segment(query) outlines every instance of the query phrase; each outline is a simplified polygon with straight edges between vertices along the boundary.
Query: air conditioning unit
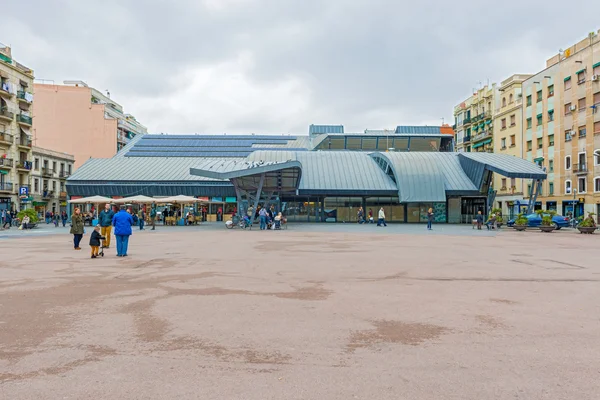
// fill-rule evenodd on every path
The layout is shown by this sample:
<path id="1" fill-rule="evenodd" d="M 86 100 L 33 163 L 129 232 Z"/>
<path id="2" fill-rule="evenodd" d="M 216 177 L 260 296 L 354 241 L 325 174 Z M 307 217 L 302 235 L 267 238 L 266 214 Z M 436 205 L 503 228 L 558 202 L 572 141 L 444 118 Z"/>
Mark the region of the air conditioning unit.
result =
<path id="1" fill-rule="evenodd" d="M 571 105 L 570 107 L 570 111 L 575 111 L 577 108 L 577 106 L 575 105 Z"/>
<path id="2" fill-rule="evenodd" d="M 600 75 L 593 75 L 592 77 L 592 81 L 599 81 L 600 79 Z"/>

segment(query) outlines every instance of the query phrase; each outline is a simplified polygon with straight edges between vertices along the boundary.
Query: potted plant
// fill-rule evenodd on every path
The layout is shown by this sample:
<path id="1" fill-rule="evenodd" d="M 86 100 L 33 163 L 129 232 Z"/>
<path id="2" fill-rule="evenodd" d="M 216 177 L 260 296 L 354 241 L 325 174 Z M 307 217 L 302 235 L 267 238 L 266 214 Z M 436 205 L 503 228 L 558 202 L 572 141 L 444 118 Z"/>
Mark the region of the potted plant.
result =
<path id="1" fill-rule="evenodd" d="M 499 208 L 495 208 L 491 210 L 491 214 L 495 215 L 496 219 L 496 225 L 499 229 L 503 224 L 502 210 Z"/>
<path id="2" fill-rule="evenodd" d="M 517 217 L 513 226 L 517 231 L 525 231 L 528 225 L 528 220 L 523 213 L 519 213 Z"/>
<path id="3" fill-rule="evenodd" d="M 550 233 L 556 229 L 556 227 L 552 219 L 555 214 L 556 216 L 556 212 L 553 210 L 537 210 L 536 213 L 541 217 L 542 221 L 541 220 L 540 231 Z"/>
<path id="4" fill-rule="evenodd" d="M 587 218 L 583 219 L 577 226 L 577 230 L 578 229 L 580 233 L 593 234 L 597 228 L 596 223 L 593 216 L 596 214 L 594 213 L 589 213 Z"/>
<path id="5" fill-rule="evenodd" d="M 22 221 L 26 214 L 29 218 L 29 225 L 26 227 L 29 229 L 33 228 L 37 223 L 39 220 L 37 212 L 33 209 L 26 209 L 21 211 L 17 214 L 17 218 L 21 221 Z"/>

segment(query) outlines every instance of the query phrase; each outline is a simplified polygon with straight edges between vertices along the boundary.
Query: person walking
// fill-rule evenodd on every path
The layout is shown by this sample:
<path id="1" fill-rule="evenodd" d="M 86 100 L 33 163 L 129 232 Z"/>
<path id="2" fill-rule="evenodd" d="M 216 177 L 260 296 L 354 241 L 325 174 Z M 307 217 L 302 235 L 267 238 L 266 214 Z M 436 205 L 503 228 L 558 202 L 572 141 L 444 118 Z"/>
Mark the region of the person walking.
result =
<path id="1" fill-rule="evenodd" d="M 126 210 L 125 206 L 121 206 L 119 212 L 115 214 L 112 219 L 112 224 L 114 227 L 114 233 L 116 238 L 117 246 L 117 257 L 126 257 L 127 255 L 128 246 L 129 238 L 132 234 L 132 227 L 134 223 L 132 215 Z"/>
<path id="2" fill-rule="evenodd" d="M 371 224 L 374 223 L 373 212 L 371 208 L 370 208 L 368 212 L 369 223 Z"/>
<path id="3" fill-rule="evenodd" d="M 384 209 L 385 208 L 381 207 L 378 213 L 378 221 L 377 226 L 387 226 L 386 222 L 385 221 L 385 214 Z"/>
<path id="4" fill-rule="evenodd" d="M 99 253 L 99 249 L 101 242 L 101 240 L 106 238 L 101 236 L 101 232 L 100 234 L 101 229 L 100 225 L 97 225 L 92 232 L 91 235 L 90 239 L 89 244 L 91 248 L 91 258 L 93 259 L 98 257 Z"/>
<path id="5" fill-rule="evenodd" d="M 10 212 L 6 210 L 4 210 L 4 215 L 2 223 L 2 228 L 5 229 L 10 229 L 10 228 L 12 224 L 12 216 Z"/>
<path id="6" fill-rule="evenodd" d="M 266 230 L 267 225 L 266 221 L 267 221 L 268 214 L 265 208 L 263 207 L 262 207 L 259 212 L 260 228 L 260 230 Z"/>
<path id="7" fill-rule="evenodd" d="M 103 242 L 103 248 L 109 248 L 111 243 L 112 219 L 115 214 L 110 205 L 111 204 L 105 204 L 105 208 L 100 212 L 99 217 L 99 224 L 101 228 L 101 235 L 105 238 Z"/>
<path id="8" fill-rule="evenodd" d="M 152 228 L 151 230 L 155 230 L 155 225 L 157 214 L 156 205 L 154 202 L 151 207 L 150 216 L 151 220 Z"/>
<path id="9" fill-rule="evenodd" d="M 63 210 L 61 214 L 62 226 L 64 227 L 66 226 L 67 218 L 68 220 L 67 213 L 64 211 Z"/>
<path id="10" fill-rule="evenodd" d="M 432 225 L 434 218 L 434 213 L 432 208 L 429 208 L 427 212 L 427 228 L 428 230 L 432 230 Z"/>
<path id="11" fill-rule="evenodd" d="M 362 207 L 359 207 L 357 214 L 357 220 L 358 224 L 363 224 L 365 222 L 364 219 L 364 212 Z"/>
<path id="12" fill-rule="evenodd" d="M 478 213 L 476 216 L 477 229 L 480 230 L 482 229 L 483 221 L 483 216 L 481 211 L 478 211 Z"/>
<path id="13" fill-rule="evenodd" d="M 142 209 L 140 209 L 138 213 L 138 217 L 139 227 L 140 230 L 144 230 L 145 221 L 146 215 L 145 211 Z"/>
<path id="14" fill-rule="evenodd" d="M 84 230 L 84 221 L 83 217 L 79 208 L 75 208 L 74 213 L 72 217 L 70 233 L 73 234 L 74 250 L 81 250 L 80 245 L 83 236 Z"/>

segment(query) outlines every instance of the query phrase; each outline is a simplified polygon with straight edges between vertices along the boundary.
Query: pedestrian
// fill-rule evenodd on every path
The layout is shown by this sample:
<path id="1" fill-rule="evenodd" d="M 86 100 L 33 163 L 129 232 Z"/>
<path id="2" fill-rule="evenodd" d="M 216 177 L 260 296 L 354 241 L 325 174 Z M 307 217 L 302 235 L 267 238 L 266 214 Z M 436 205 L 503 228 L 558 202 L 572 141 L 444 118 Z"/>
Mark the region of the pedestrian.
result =
<path id="1" fill-rule="evenodd" d="M 46 211 L 45 216 L 45 220 L 46 224 L 49 224 L 51 220 L 51 215 L 50 211 Z"/>
<path id="2" fill-rule="evenodd" d="M 101 226 L 97 225 L 91 234 L 89 245 L 91 246 L 91 258 L 93 259 L 98 257 L 99 253 L 99 249 L 101 242 L 101 240 L 105 239 L 101 234 Z"/>
<path id="3" fill-rule="evenodd" d="M 115 214 L 108 202 L 105 206 L 104 210 L 101 211 L 99 215 L 99 224 L 101 228 L 101 235 L 105 238 L 103 241 L 103 248 L 109 248 L 111 243 L 112 219 Z"/>
<path id="4" fill-rule="evenodd" d="M 361 224 L 365 222 L 364 219 L 364 212 L 362 207 L 359 207 L 357 214 L 357 220 L 358 224 Z"/>
<path id="5" fill-rule="evenodd" d="M 144 227 L 146 215 L 145 211 L 142 209 L 140 209 L 138 213 L 139 224 L 139 228 L 140 230 L 144 230 Z"/>
<path id="6" fill-rule="evenodd" d="M 0 228 L 3 230 L 6 222 L 6 216 L 7 214 L 6 209 L 3 209 L 0 216 L 0 221 L 1 223 Z"/>
<path id="7" fill-rule="evenodd" d="M 132 234 L 132 227 L 134 224 L 133 218 L 130 213 L 126 210 L 125 206 L 121 206 L 119 211 L 113 216 L 112 220 L 112 224 L 114 227 L 114 232 L 116 237 L 117 247 L 117 257 L 126 257 L 127 255 L 128 246 L 129 238 Z"/>
<path id="8" fill-rule="evenodd" d="M 374 223 L 373 212 L 371 208 L 370 208 L 368 212 L 369 223 Z"/>
<path id="9" fill-rule="evenodd" d="M 267 226 L 266 222 L 268 215 L 268 214 L 265 208 L 263 207 L 262 207 L 259 212 L 260 228 L 260 230 L 266 230 L 266 226 Z"/>
<path id="10" fill-rule="evenodd" d="M 58 213 L 54 213 L 53 218 L 54 223 L 55 227 L 58 227 L 59 225 L 59 215 Z"/>
<path id="11" fill-rule="evenodd" d="M 387 226 L 385 219 L 385 214 L 384 209 L 385 208 L 381 207 L 378 213 L 378 221 L 377 226 Z"/>
<path id="12" fill-rule="evenodd" d="M 151 230 L 155 230 L 155 225 L 157 214 L 156 205 L 154 202 L 151 207 L 150 218 L 151 218 L 152 228 Z"/>
<path id="13" fill-rule="evenodd" d="M 220 222 L 223 220 L 223 211 L 222 207 L 219 207 L 217 211 L 217 221 Z"/>
<path id="14" fill-rule="evenodd" d="M 3 225 L 2 225 L 4 229 L 10 229 L 10 228 L 12 224 L 12 217 L 11 213 L 5 210 L 5 213 L 3 221 Z"/>
<path id="15" fill-rule="evenodd" d="M 482 229 L 483 221 L 483 216 L 481 211 L 478 211 L 478 213 L 476 216 L 477 229 L 480 230 Z"/>
<path id="16" fill-rule="evenodd" d="M 73 234 L 74 250 L 81 250 L 80 245 L 84 232 L 84 221 L 83 217 L 79 208 L 75 208 L 73 216 L 72 216 L 70 233 Z"/>
<path id="17" fill-rule="evenodd" d="M 432 225 L 434 218 L 434 213 L 432 208 L 429 208 L 427 214 L 427 228 L 428 230 L 432 230 Z"/>
<path id="18" fill-rule="evenodd" d="M 491 214 L 486 224 L 488 230 L 492 230 L 496 228 L 495 223 L 496 225 L 496 216 L 495 214 Z"/>
<path id="19" fill-rule="evenodd" d="M 63 210 L 61 214 L 62 226 L 65 227 L 66 225 L 66 224 L 68 217 L 66 212 L 64 211 Z"/>

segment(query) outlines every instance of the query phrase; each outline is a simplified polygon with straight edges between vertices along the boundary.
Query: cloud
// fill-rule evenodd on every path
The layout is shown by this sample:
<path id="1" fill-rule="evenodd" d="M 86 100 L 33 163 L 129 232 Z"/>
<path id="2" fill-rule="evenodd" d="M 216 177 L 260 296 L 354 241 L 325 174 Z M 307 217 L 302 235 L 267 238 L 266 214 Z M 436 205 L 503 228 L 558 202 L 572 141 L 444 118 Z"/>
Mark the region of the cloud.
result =
<path id="1" fill-rule="evenodd" d="M 555 0 L 505 1 L 496 5 L 474 0 L 455 2 L 426 0 L 418 2 L 386 0 L 181 0 L 170 2 L 155 0 L 107 0 L 100 2 L 73 0 L 29 0 L 27 13 L 17 1 L 4 6 L 1 41 L 12 45 L 15 58 L 34 69 L 37 77 L 61 82 L 66 79 L 80 79 L 101 90 L 109 89 L 114 99 L 154 132 L 282 132 L 305 133 L 310 123 L 344 124 L 347 131 L 361 131 L 366 128 L 391 128 L 399 124 L 439 124 L 442 118 L 451 121 L 453 107 L 465 98 L 479 82 L 499 82 L 514 73 L 534 73 L 544 68 L 546 59 L 598 28 L 594 13 L 581 13 L 573 29 L 556 29 L 558 21 L 556 11 L 563 4 Z"/>

